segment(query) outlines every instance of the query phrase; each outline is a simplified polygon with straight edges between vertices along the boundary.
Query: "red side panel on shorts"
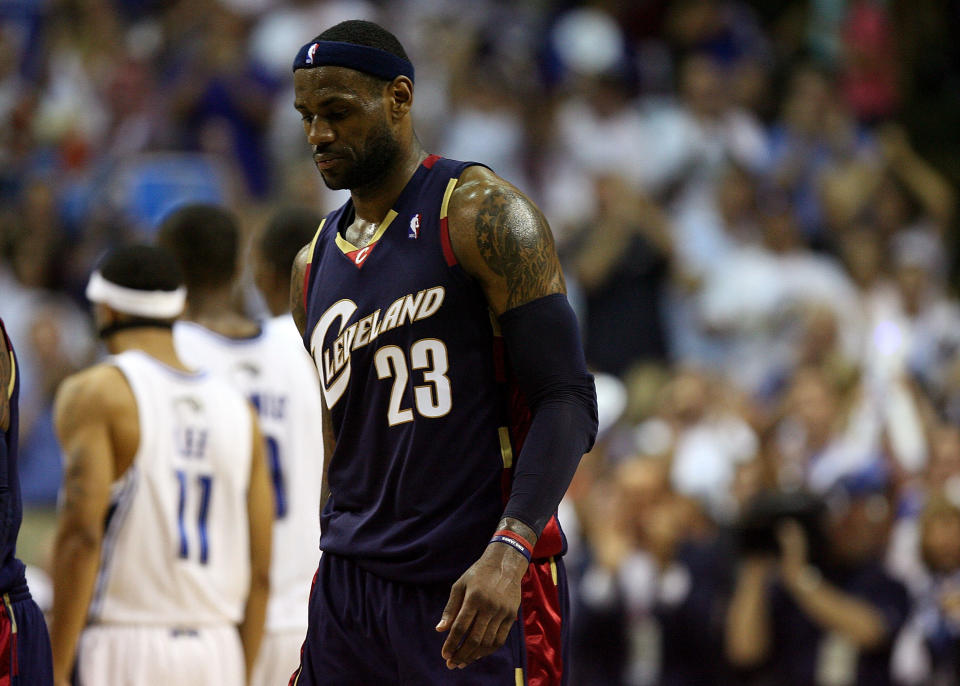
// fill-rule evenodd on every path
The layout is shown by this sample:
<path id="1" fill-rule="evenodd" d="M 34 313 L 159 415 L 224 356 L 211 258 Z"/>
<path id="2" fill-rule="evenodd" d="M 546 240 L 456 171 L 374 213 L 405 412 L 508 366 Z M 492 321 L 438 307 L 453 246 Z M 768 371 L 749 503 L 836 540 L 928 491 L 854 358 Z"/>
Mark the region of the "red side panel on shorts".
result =
<path id="1" fill-rule="evenodd" d="M 11 619 L 8 615 L 8 609 L 6 603 L 0 601 L 0 647 L 0 686 L 10 686 L 12 676 L 18 675 L 18 666 L 16 662 L 15 637 L 12 631 L 12 624 Z"/>
<path id="2" fill-rule="evenodd" d="M 530 565 L 522 581 L 521 610 L 527 654 L 527 686 L 555 686 L 562 683 L 563 672 L 562 639 L 562 619 L 558 589 L 553 580 L 552 560 L 544 560 Z"/>

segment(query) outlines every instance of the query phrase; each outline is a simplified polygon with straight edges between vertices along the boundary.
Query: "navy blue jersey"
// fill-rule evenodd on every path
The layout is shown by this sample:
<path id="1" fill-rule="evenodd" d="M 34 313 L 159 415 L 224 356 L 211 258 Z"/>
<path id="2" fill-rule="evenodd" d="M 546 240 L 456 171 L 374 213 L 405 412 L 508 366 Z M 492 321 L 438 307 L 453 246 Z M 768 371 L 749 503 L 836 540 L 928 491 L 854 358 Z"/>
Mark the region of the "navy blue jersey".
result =
<path id="1" fill-rule="evenodd" d="M 0 429 L 0 594 L 23 583 L 24 579 L 24 565 L 15 556 L 15 546 L 22 519 L 22 506 L 18 470 L 18 401 L 20 385 L 19 370 L 12 344 L 0 318 L 0 334 L 6 341 L 11 372 L 10 382 L 7 388 L 0 388 L 0 392 L 8 395 L 10 410 L 7 430 Z"/>
<path id="2" fill-rule="evenodd" d="M 321 549 L 350 558 L 369 572 L 394 580 L 420 583 L 451 582 L 480 557 L 501 516 L 509 489 L 514 455 L 518 454 L 530 418 L 522 398 L 510 382 L 496 325 L 480 286 L 460 268 L 451 248 L 446 225 L 446 207 L 461 171 L 475 164 L 429 156 L 413 175 L 369 244 L 359 250 L 342 237 L 354 218 L 352 200 L 326 217 L 316 235 L 306 279 L 307 328 L 304 341 L 318 368 L 337 443 L 329 467 L 330 498 L 322 514 Z M 545 557 L 562 553 L 564 540 L 554 517 L 542 535 L 534 556 Z"/>

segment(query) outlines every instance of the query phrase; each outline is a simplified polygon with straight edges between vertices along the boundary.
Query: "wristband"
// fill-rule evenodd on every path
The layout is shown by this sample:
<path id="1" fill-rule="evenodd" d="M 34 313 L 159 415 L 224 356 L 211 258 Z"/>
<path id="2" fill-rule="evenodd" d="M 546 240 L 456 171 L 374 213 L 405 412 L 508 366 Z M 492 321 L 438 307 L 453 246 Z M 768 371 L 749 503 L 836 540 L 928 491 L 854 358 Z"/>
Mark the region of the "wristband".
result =
<path id="1" fill-rule="evenodd" d="M 520 553 L 530 562 L 532 558 L 532 552 L 533 546 L 524 538 L 518 534 L 506 529 L 496 531 L 488 544 L 493 543 L 503 543 L 512 547 Z"/>

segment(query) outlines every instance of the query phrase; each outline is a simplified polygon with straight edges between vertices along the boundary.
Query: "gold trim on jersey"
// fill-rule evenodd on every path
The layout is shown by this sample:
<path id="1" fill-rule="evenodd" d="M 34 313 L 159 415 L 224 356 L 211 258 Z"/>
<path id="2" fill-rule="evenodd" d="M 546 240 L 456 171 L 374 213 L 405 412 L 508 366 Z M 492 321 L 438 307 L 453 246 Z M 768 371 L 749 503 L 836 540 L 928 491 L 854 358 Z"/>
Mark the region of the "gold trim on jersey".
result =
<path id="1" fill-rule="evenodd" d="M 9 351 L 10 365 L 10 369 L 11 369 L 7 392 L 8 399 L 12 399 L 15 386 L 17 373 L 16 362 L 13 351 Z"/>
<path id="2" fill-rule="evenodd" d="M 316 232 L 315 233 L 310 245 L 308 253 L 308 264 L 312 264 L 315 247 L 326 220 L 324 217 L 321 221 Z"/>
<path id="3" fill-rule="evenodd" d="M 448 181 L 448 184 L 445 190 L 441 206 L 440 217 L 441 220 L 447 218 L 449 200 L 458 183 L 458 178 L 453 178 Z"/>
<path id="4" fill-rule="evenodd" d="M 492 309 L 488 309 L 488 313 L 490 321 L 493 334 L 496 337 L 502 337 L 502 332 L 501 327 L 498 319 L 494 313 Z"/>
<path id="5" fill-rule="evenodd" d="M 3 594 L 3 601 L 7 611 L 11 624 L 11 634 L 14 635 L 18 634 L 18 629 L 16 619 L 9 596 L 9 594 Z"/>
<path id="6" fill-rule="evenodd" d="M 558 571 L 555 557 L 551 557 L 550 560 L 551 574 L 554 585 L 558 585 Z"/>
<path id="7" fill-rule="evenodd" d="M 391 209 L 379 226 L 374 235 L 365 247 L 368 248 L 372 246 L 380 239 L 394 219 L 398 216 L 397 212 Z M 335 235 L 335 241 L 337 245 L 344 254 L 348 254 L 362 249 L 355 246 L 344 238 L 337 232 Z"/>
<path id="8" fill-rule="evenodd" d="M 511 468 L 513 463 L 513 454 L 508 427 L 499 427 L 498 430 L 501 454 L 503 460 L 504 468 L 507 469 Z"/>

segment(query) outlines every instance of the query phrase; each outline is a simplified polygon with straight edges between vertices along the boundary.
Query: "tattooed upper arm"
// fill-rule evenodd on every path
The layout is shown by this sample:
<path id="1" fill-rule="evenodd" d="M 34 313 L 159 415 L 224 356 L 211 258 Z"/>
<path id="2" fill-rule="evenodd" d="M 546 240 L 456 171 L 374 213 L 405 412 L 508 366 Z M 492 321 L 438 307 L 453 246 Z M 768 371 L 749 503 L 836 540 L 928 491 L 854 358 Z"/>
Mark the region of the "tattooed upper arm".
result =
<path id="1" fill-rule="evenodd" d="M 483 167 L 471 167 L 464 171 L 459 184 L 451 197 L 448 222 L 452 247 L 462 267 L 479 281 L 495 314 L 500 315 L 505 311 L 546 295 L 565 292 L 565 286 L 551 231 L 540 210 L 519 191 Z"/>
<path id="2" fill-rule="evenodd" d="M 302 337 L 305 333 L 307 320 L 305 297 L 305 278 L 307 266 L 311 257 L 310 252 L 311 244 L 307 244 L 299 252 L 294 261 L 291 273 L 290 302 L 291 314 Z"/>

